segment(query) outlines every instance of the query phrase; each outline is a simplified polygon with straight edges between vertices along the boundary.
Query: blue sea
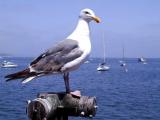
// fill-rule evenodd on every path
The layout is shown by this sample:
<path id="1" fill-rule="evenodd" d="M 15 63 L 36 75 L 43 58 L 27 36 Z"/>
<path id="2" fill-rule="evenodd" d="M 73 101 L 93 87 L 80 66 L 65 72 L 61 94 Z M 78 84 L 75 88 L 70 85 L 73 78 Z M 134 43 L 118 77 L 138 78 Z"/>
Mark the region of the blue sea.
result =
<path id="1" fill-rule="evenodd" d="M 72 90 L 80 90 L 82 95 L 87 96 L 96 96 L 97 100 L 98 109 L 96 115 L 93 119 L 96 120 L 160 120 L 160 59 L 147 59 L 148 64 L 142 64 L 137 62 L 137 59 L 126 59 L 127 64 L 128 72 L 127 72 L 120 66 L 119 59 L 108 59 L 108 63 L 111 68 L 109 71 L 103 72 L 97 72 L 96 69 L 99 63 L 103 61 L 100 59 L 92 58 L 88 64 L 83 64 L 78 70 L 71 73 L 70 76 L 70 83 Z M 0 68 L 0 120 L 28 120 L 26 113 L 26 101 L 35 99 L 37 94 L 41 92 L 59 92 L 65 90 L 64 83 L 63 79 L 61 75 L 52 76 L 48 76 L 36 79 L 24 85 L 21 84 L 20 80 L 8 82 L 5 82 L 4 76 L 11 73 L 24 69 L 34 58 L 8 58 L 4 59 L 19 64 L 18 68 Z M 68 119 L 75 120 L 81 120 L 87 118 L 75 117 L 71 117 Z"/>

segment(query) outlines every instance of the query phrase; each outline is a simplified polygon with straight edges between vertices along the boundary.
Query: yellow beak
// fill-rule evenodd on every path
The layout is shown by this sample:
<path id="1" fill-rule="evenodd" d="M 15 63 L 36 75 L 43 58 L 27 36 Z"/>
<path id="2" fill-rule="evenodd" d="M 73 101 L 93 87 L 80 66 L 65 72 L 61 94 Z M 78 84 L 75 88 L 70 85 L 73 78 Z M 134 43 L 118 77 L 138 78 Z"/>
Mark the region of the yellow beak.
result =
<path id="1" fill-rule="evenodd" d="M 98 23 L 102 22 L 101 21 L 99 17 L 95 16 L 93 17 L 92 17 L 94 21 L 96 21 Z"/>

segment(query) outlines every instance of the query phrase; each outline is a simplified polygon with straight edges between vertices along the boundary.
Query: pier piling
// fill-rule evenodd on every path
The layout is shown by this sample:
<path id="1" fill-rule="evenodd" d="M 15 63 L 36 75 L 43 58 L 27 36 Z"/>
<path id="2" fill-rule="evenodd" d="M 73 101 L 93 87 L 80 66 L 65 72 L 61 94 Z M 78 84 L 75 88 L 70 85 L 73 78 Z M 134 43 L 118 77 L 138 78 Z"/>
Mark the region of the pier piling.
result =
<path id="1" fill-rule="evenodd" d="M 85 96 L 77 97 L 70 95 L 72 94 L 66 94 L 65 92 L 55 93 L 52 92 L 48 93 L 42 93 L 38 94 L 36 99 L 30 101 L 30 100 L 28 101 L 27 110 L 27 114 L 30 120 L 68 120 L 68 116 L 73 116 L 80 117 L 78 116 L 85 117 L 90 117 L 90 118 L 95 116 L 97 107 L 96 102 L 96 98 L 94 97 Z"/>

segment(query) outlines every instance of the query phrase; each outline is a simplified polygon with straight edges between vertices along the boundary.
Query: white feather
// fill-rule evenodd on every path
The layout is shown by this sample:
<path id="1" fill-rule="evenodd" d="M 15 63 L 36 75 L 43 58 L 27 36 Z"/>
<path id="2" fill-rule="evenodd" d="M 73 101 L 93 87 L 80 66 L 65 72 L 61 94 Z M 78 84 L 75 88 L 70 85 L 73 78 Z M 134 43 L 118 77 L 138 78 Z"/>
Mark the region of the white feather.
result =
<path id="1" fill-rule="evenodd" d="M 24 84 L 30 81 L 36 77 L 34 76 L 27 78 L 22 81 L 22 84 Z"/>

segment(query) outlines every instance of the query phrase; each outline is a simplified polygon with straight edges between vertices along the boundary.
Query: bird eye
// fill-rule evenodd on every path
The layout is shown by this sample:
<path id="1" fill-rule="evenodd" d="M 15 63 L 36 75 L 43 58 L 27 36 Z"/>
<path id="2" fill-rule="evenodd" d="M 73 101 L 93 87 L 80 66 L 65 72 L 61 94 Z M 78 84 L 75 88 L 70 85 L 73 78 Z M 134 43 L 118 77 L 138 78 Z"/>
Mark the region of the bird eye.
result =
<path id="1" fill-rule="evenodd" d="M 86 14 L 91 14 L 87 11 L 83 12 Z"/>

